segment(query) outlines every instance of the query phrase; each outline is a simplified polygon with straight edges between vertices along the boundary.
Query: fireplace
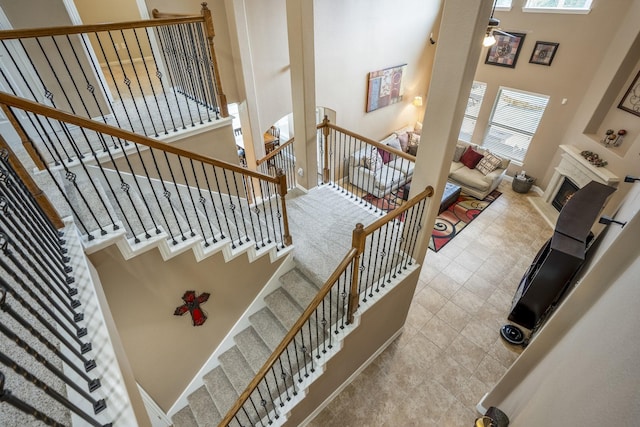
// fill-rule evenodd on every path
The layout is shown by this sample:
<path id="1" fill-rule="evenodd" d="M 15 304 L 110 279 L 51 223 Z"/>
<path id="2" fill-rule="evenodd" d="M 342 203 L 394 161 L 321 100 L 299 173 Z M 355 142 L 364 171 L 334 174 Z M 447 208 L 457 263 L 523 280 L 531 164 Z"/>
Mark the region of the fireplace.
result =
<path id="1" fill-rule="evenodd" d="M 578 186 L 565 176 L 560 187 L 552 201 L 552 206 L 556 208 L 560 212 L 566 203 L 573 195 L 579 188 Z"/>
<path id="2" fill-rule="evenodd" d="M 581 151 L 576 147 L 568 145 L 559 145 L 560 161 L 555 168 L 553 175 L 541 197 L 529 197 L 529 201 L 542 216 L 550 227 L 554 228 L 562 207 L 574 192 L 583 187 L 593 180 L 597 182 L 616 188 L 620 179 L 605 167 L 597 167 L 591 164 L 581 155 Z"/>

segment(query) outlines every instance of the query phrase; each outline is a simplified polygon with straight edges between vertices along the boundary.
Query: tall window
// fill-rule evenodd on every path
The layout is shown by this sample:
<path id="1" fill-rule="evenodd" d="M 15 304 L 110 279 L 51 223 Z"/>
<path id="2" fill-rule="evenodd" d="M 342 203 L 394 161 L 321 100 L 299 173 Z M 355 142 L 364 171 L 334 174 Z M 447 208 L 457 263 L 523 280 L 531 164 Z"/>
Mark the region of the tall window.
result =
<path id="1" fill-rule="evenodd" d="M 527 0 L 524 9 L 526 11 L 538 11 L 579 12 L 588 12 L 591 7 L 592 0 Z"/>
<path id="2" fill-rule="evenodd" d="M 512 4 L 512 0 L 496 0 L 495 2 L 495 6 L 496 10 L 505 9 L 510 9 Z"/>
<path id="3" fill-rule="evenodd" d="M 531 140 L 537 129 L 549 100 L 548 96 L 500 87 L 483 143 L 484 147 L 495 153 L 519 162 L 523 162 Z"/>
<path id="4" fill-rule="evenodd" d="M 461 141 L 471 142 L 471 138 L 475 127 L 478 115 L 486 89 L 486 83 L 474 81 L 470 93 L 462 124 L 460 131 L 459 138 Z"/>

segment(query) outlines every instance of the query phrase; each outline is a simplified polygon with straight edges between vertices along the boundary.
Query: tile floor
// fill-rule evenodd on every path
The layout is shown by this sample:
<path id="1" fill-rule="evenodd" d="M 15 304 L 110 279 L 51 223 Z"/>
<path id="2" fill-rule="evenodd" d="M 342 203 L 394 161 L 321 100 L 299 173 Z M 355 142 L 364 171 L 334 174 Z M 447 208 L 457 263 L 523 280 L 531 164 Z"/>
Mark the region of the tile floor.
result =
<path id="1" fill-rule="evenodd" d="M 499 336 L 499 327 L 505 323 L 513 295 L 522 276 L 540 247 L 551 235 L 552 231 L 526 198 L 536 196 L 532 193 L 524 195 L 513 192 L 510 183 L 504 181 L 498 189 L 504 193 L 445 247 L 437 253 L 428 252 L 402 335 L 393 343 L 322 411 L 309 425 L 314 427 L 339 426 L 343 427 L 382 426 L 419 426 L 460 427 L 471 426 L 478 415 L 475 409 L 477 403 L 520 354 L 521 348 L 506 345 Z"/>

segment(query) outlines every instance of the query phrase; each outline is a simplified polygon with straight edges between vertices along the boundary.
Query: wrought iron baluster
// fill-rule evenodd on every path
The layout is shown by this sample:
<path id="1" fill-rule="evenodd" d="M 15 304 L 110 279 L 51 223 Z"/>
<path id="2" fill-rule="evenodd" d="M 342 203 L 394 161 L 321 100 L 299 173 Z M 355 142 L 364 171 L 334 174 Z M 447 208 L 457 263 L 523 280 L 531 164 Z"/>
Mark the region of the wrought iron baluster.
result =
<path id="1" fill-rule="evenodd" d="M 204 60 L 201 51 L 199 50 L 200 44 L 196 41 L 194 33 L 194 28 L 197 24 L 195 23 L 187 24 L 188 33 L 193 51 L 192 60 L 197 76 L 194 80 L 198 83 L 196 86 L 196 90 L 199 96 L 196 100 L 198 104 L 207 107 L 207 100 L 205 84 L 206 80 L 203 74 L 203 64 Z M 207 116 L 207 121 L 211 123 L 211 118 L 209 109 L 205 108 Z M 200 112 L 200 108 L 198 108 L 199 114 Z M 201 118 L 201 125 L 202 123 L 202 116 Z"/>
<path id="2" fill-rule="evenodd" d="M 208 94 L 208 100 L 207 105 L 209 109 L 218 112 L 215 85 L 214 77 L 212 76 L 213 62 L 210 56 L 210 52 L 207 41 L 204 35 L 202 24 L 194 24 L 197 29 L 201 52 L 202 52 L 204 57 L 203 61 L 207 84 Z"/>
<path id="3" fill-rule="evenodd" d="M 243 225 L 245 236 L 245 241 L 248 242 L 251 240 L 250 235 L 248 231 L 246 221 L 242 207 L 242 201 L 241 194 L 238 187 L 238 179 L 236 175 L 236 172 L 232 172 L 232 180 L 234 184 L 236 197 L 241 218 L 241 224 Z M 253 220 L 250 207 L 245 196 L 245 202 L 247 206 L 249 213 L 249 219 L 251 223 L 251 228 L 254 233 L 254 240 L 257 240 L 255 236 Z M 226 176 L 226 170 L 225 172 L 225 178 Z"/>
<path id="4" fill-rule="evenodd" d="M 149 34 L 150 29 L 146 27 L 143 31 L 146 37 L 147 44 L 152 52 L 152 57 L 154 64 L 156 70 L 155 75 L 157 77 L 161 87 L 162 98 L 164 99 L 167 109 L 167 110 L 174 132 L 177 131 L 176 124 L 173 115 L 172 109 L 169 104 L 168 94 L 165 88 L 164 83 L 162 79 L 163 75 L 158 64 L 158 63 Z M 165 122 L 163 118 L 163 125 L 165 125 L 165 131 L 167 135 L 168 133 Z M 149 77 L 150 84 L 153 90 L 153 84 L 149 75 Z M 161 111 L 160 105 L 158 104 L 159 111 Z M 149 74 L 147 70 L 147 72 L 148 76 Z M 145 67 L 146 69 L 146 62 Z M 137 32 L 136 35 L 137 38 Z M 178 108 L 179 111 L 179 105 Z"/>
<path id="5" fill-rule="evenodd" d="M 103 427 L 101 423 L 100 423 L 84 411 L 70 401 L 64 396 L 54 390 L 47 384 L 39 379 L 26 369 L 6 355 L 0 352 L 0 362 L 14 370 L 18 374 L 24 377 L 28 381 L 45 392 L 48 395 L 83 419 L 89 424 L 96 427 Z"/>
<path id="6" fill-rule="evenodd" d="M 40 421 L 49 426 L 56 427 L 65 427 L 64 425 L 59 423 L 34 407 L 14 396 L 11 391 L 5 388 L 5 375 L 0 371 L 0 402 L 5 402 L 26 414 L 33 416 L 36 420 Z"/>
<path id="7" fill-rule="evenodd" d="M 198 213 L 197 207 L 193 197 L 192 190 L 188 180 L 184 166 L 182 162 L 182 157 L 178 155 L 178 160 L 182 173 L 185 183 L 185 187 L 188 194 L 191 202 L 191 206 L 192 206 L 194 210 L 194 214 L 201 234 L 206 243 L 204 229 L 201 222 L 200 216 Z M 194 178 L 196 182 L 196 187 L 199 192 L 199 187 L 197 183 L 197 179 L 194 174 Z M 192 237 L 195 235 L 192 228 Z M 191 162 L 193 160 L 189 159 Z"/>
<path id="8" fill-rule="evenodd" d="M 180 30 L 179 25 L 176 25 L 167 27 L 167 33 L 172 50 L 174 62 L 173 60 L 174 67 L 173 70 L 176 74 L 176 78 L 180 88 L 179 92 L 187 99 L 189 98 L 188 93 L 188 79 L 186 78 L 185 63 L 184 65 L 185 59 L 183 58 L 185 54 L 185 50 L 178 51 L 178 42 L 175 40 L 179 40 L 180 36 Z M 195 122 L 190 108 L 188 106 L 186 109 L 189 116 L 189 120 L 191 121 L 191 127 L 195 126 Z"/>
<path id="9" fill-rule="evenodd" d="M 236 229 L 236 231 L 238 238 L 238 246 L 243 244 L 240 234 L 240 229 L 237 224 L 237 219 L 235 215 L 235 205 L 233 205 L 227 178 L 225 169 L 222 173 L 225 182 L 226 190 L 226 195 L 229 199 L 229 208 L 231 209 L 233 216 L 233 224 Z M 222 194 L 220 191 L 220 183 L 219 181 L 216 166 L 213 168 L 216 184 L 217 189 L 218 187 L 218 193 L 220 200 L 223 214 L 225 218 L 229 233 L 232 245 L 232 249 L 235 249 L 237 247 L 234 241 L 232 232 L 231 227 L 229 227 L 228 215 L 225 209 L 225 204 L 222 198 Z"/>
<path id="10" fill-rule="evenodd" d="M 184 219 L 186 220 L 190 233 L 190 237 L 194 237 L 195 233 L 192 226 L 188 215 L 186 209 L 183 199 L 174 175 L 173 168 L 172 168 L 168 157 L 167 152 L 163 151 L 164 157 L 171 176 L 171 181 L 174 187 L 179 201 L 182 208 L 182 212 L 184 213 Z M 181 239 L 184 241 L 188 238 L 183 234 Z M 181 160 L 179 155 L 178 160 L 182 166 Z"/>
<path id="11" fill-rule="evenodd" d="M 175 26 L 178 33 L 176 38 L 180 46 L 183 59 L 181 62 L 185 85 L 185 96 L 195 101 L 197 100 L 196 93 L 196 85 L 193 73 L 193 68 L 191 64 L 193 60 L 193 54 L 188 48 L 185 42 L 186 37 L 185 34 L 189 31 L 186 29 L 188 24 L 179 24 Z M 199 108 L 196 108 L 200 124 L 203 124 L 202 116 Z"/>
<path id="12" fill-rule="evenodd" d="M 6 303 L 6 293 L 10 294 L 24 309 L 26 309 L 40 321 L 43 320 L 33 310 L 29 305 L 13 288 L 0 286 L 0 308 L 10 316 L 34 337 L 39 341 L 50 351 L 78 374 L 88 385 L 91 390 L 91 384 L 95 381 L 85 374 L 95 368 L 96 364 L 94 360 L 88 360 L 80 354 L 79 359 L 83 362 L 84 372 L 60 350 L 58 344 L 54 344 L 35 328 L 34 325 L 26 320 L 14 310 Z M 68 342 L 62 343 L 69 347 Z M 2 285 L 7 284 L 4 281 Z"/>
<path id="13" fill-rule="evenodd" d="M 169 70 L 167 72 L 173 95 L 179 113 L 179 117 L 182 123 L 182 130 L 186 129 L 186 125 L 184 119 L 177 96 L 174 79 L 175 79 L 174 72 L 174 67 L 172 59 L 169 51 L 168 53 L 167 40 L 164 38 L 168 38 L 168 30 L 165 26 L 161 28 L 156 28 L 156 33 L 158 36 L 158 40 L 160 44 L 164 59 L 164 63 L 168 66 Z M 174 131 L 177 130 L 174 124 Z"/>
<path id="14" fill-rule="evenodd" d="M 132 31 L 134 35 L 138 49 L 147 78 L 156 106 L 158 113 L 160 117 L 160 123 L 164 130 L 164 134 L 168 136 L 168 131 L 165 124 L 165 121 L 158 99 L 149 71 L 139 38 L 137 33 L 137 29 L 133 27 Z M 152 57 L 154 57 L 153 49 L 149 43 L 149 48 L 151 52 Z M 155 57 L 154 60 L 155 63 Z"/>
<path id="15" fill-rule="evenodd" d="M 202 189 L 199 182 L 194 163 L 193 159 L 189 159 L 190 164 L 192 173 L 194 177 L 198 194 L 199 203 L 202 205 L 202 211 L 205 217 L 214 242 L 216 241 L 215 237 L 215 233 L 212 226 L 210 218 L 205 206 L 206 200 L 202 194 Z M 207 241 L 204 229 L 200 223 L 200 226 L 204 242 L 204 246 L 207 247 L 209 246 L 209 242 Z M 200 162 L 203 167 L 203 172 L 206 176 L 206 172 L 204 170 L 204 163 Z M 196 211 L 196 216 L 198 211 L 194 204 L 194 208 Z"/>
<path id="16" fill-rule="evenodd" d="M 123 106 L 123 111 L 127 120 L 129 124 L 129 130 L 133 131 L 134 127 L 131 118 L 129 114 L 129 110 L 126 106 L 118 85 L 112 68 L 110 63 L 107 59 L 107 57 L 102 41 L 98 32 L 93 32 L 100 48 L 100 50 L 105 61 L 110 76 L 119 99 Z M 114 114 L 114 118 L 118 127 L 124 129 L 125 127 L 121 125 L 118 114 Z M 112 111 L 116 111 L 113 106 L 110 101 L 110 104 Z M 106 89 L 103 85 L 103 90 L 106 94 Z M 111 37 L 110 33 L 109 35 L 110 39 Z M 98 71 L 96 68 L 96 74 Z"/>
<path id="17" fill-rule="evenodd" d="M 159 136 L 153 116 L 150 109 L 148 104 L 146 98 L 135 64 L 128 45 L 127 39 L 124 34 L 124 31 L 121 29 L 120 31 L 128 58 L 135 77 L 136 82 L 142 98 L 142 102 L 145 108 L 148 115 L 148 119 L 153 129 L 155 137 Z M 145 61 L 144 57 L 141 57 L 142 61 Z"/>

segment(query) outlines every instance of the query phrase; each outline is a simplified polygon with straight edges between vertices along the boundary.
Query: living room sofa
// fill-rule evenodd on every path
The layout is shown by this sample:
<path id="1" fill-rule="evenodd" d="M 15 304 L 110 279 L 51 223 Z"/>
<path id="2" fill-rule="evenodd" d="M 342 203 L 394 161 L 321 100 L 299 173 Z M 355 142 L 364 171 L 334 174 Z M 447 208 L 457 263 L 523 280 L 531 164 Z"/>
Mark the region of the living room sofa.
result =
<path id="1" fill-rule="evenodd" d="M 463 192 L 476 198 L 482 200 L 494 190 L 496 189 L 504 177 L 506 170 L 510 163 L 510 160 L 493 154 L 479 146 L 461 141 L 459 141 L 457 145 L 455 154 L 450 166 L 448 181 L 461 187 Z M 462 161 L 465 153 L 470 149 L 482 156 L 473 168 L 467 167 L 473 164 L 467 162 L 467 165 Z"/>
<path id="2" fill-rule="evenodd" d="M 390 150 L 388 151 L 369 145 L 364 148 L 351 154 L 349 158 L 349 182 L 353 185 L 370 194 L 377 198 L 381 198 L 393 191 L 397 190 L 402 186 L 411 180 L 415 166 L 414 162 L 399 156 L 394 155 Z"/>

